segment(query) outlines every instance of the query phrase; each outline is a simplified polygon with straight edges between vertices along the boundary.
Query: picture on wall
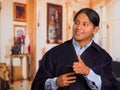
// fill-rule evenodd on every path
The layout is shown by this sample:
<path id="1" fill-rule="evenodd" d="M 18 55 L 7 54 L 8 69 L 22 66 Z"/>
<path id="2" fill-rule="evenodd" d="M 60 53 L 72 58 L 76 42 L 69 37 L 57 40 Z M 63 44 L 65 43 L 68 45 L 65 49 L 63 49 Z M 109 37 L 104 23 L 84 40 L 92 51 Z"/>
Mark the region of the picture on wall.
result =
<path id="1" fill-rule="evenodd" d="M 14 20 L 16 21 L 20 21 L 25 22 L 26 20 L 26 4 L 20 3 L 14 3 L 14 11 L 13 9 L 14 13 L 13 12 L 14 16 Z"/>
<path id="2" fill-rule="evenodd" d="M 47 3 L 47 43 L 58 44 L 62 43 L 62 7 L 63 6 L 54 4 L 48 3 Z"/>
<path id="3" fill-rule="evenodd" d="M 26 27 L 23 25 L 14 25 L 14 42 L 16 43 L 20 43 L 24 44 L 25 36 L 26 32 L 25 34 L 26 30 L 25 31 Z"/>

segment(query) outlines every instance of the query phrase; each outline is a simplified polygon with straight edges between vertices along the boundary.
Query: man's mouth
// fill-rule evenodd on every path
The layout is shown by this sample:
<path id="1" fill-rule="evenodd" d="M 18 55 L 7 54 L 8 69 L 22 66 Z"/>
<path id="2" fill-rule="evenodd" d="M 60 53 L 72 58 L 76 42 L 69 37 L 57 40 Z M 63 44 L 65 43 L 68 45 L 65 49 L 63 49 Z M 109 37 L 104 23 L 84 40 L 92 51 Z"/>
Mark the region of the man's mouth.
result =
<path id="1" fill-rule="evenodd" d="M 85 33 L 79 31 L 75 31 L 76 36 L 77 35 L 81 35 Z"/>

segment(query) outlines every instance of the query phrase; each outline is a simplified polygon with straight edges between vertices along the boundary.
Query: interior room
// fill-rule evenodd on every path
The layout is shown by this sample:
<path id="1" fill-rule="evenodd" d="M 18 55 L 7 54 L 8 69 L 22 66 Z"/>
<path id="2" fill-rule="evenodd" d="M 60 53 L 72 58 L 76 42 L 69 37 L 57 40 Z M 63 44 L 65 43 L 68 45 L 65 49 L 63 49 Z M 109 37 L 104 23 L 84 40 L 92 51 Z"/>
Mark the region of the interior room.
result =
<path id="1" fill-rule="evenodd" d="M 96 42 L 102 47 L 112 56 L 113 60 L 114 61 L 119 63 L 120 61 L 120 42 L 119 38 L 120 38 L 119 32 L 120 26 L 120 10 L 119 12 L 120 4 L 120 0 L 0 0 L 0 66 L 4 69 L 6 73 L 4 78 L 10 86 L 9 85 L 10 90 L 30 90 L 31 86 L 31 84 L 35 76 L 40 64 L 39 63 L 45 53 L 52 48 L 72 38 L 72 33 L 73 33 L 72 29 L 74 14 L 75 16 L 76 12 L 82 8 L 88 7 L 93 9 L 98 12 L 101 18 L 100 17 L 100 22 L 99 31 L 94 37 L 94 41 Z M 56 15 L 59 15 L 60 25 L 59 31 L 58 34 L 58 38 L 54 40 L 50 38 L 50 34 L 51 34 L 48 28 L 50 23 L 50 19 L 52 19 L 52 12 L 50 12 L 50 9 L 56 9 Z M 115 70 L 118 74 L 118 77 L 120 77 L 120 71 L 117 69 L 120 68 L 120 67 L 116 67 Z M 20 34 L 22 36 L 19 38 Z"/>

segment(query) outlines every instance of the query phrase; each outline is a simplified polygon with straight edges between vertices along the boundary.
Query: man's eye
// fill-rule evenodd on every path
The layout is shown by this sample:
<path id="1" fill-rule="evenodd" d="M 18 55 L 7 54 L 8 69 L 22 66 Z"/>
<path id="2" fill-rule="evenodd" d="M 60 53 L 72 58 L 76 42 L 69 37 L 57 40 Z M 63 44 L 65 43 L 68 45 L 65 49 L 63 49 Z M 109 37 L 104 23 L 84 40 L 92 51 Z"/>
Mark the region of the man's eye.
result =
<path id="1" fill-rule="evenodd" d="M 87 26 L 88 26 L 88 23 L 85 23 L 82 25 Z"/>
<path id="2" fill-rule="evenodd" d="M 80 21 L 74 21 L 74 24 L 79 25 L 80 23 Z"/>

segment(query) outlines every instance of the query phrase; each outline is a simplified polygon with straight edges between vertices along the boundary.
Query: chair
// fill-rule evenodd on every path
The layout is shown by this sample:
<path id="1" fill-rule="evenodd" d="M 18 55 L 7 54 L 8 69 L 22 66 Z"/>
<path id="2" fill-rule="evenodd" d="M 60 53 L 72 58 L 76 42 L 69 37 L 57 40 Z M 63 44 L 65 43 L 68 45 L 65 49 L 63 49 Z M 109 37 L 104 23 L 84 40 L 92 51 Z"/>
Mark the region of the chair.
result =
<path id="1" fill-rule="evenodd" d="M 1 90 L 5 90 L 9 89 L 9 85 L 10 87 L 9 82 L 9 71 L 7 69 L 6 63 L 0 63 L 0 81 L 1 85 L 0 83 L 1 87 L 0 85 L 1 89 Z"/>

